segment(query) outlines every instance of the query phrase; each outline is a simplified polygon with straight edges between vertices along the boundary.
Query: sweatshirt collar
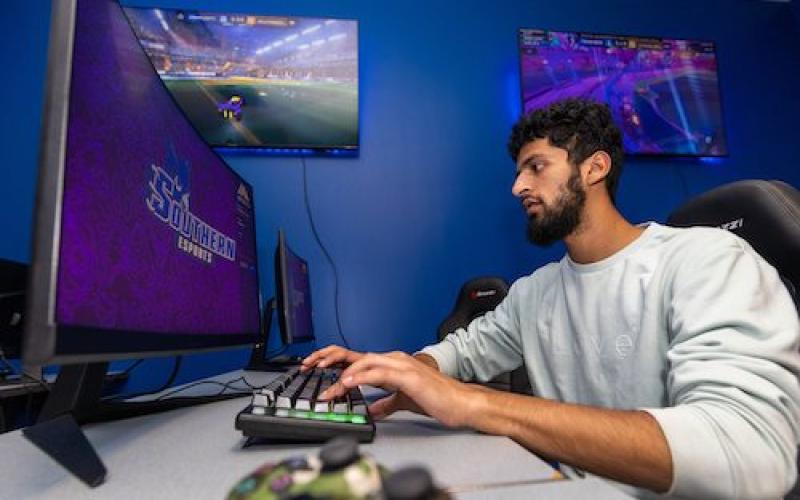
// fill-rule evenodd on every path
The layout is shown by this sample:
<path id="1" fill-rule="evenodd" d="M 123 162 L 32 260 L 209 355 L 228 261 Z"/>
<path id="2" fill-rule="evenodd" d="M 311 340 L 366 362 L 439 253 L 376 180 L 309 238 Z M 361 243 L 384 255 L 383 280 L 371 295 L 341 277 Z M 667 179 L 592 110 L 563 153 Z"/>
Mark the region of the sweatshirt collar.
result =
<path id="1" fill-rule="evenodd" d="M 637 225 L 637 227 L 642 227 L 646 229 L 633 241 L 615 253 L 599 261 L 585 264 L 580 264 L 573 261 L 567 252 L 562 260 L 571 270 L 580 273 L 587 273 L 602 270 L 610 267 L 621 261 L 641 248 L 646 242 L 650 240 L 657 231 L 660 225 L 655 222 L 651 221 L 643 223 Z"/>

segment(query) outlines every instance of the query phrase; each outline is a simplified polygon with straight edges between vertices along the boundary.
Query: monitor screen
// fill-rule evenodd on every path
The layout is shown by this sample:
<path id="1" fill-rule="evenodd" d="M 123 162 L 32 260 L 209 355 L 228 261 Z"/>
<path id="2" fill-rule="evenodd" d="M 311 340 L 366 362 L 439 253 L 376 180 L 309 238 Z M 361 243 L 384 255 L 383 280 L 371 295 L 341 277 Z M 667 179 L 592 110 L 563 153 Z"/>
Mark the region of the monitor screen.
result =
<path id="1" fill-rule="evenodd" d="M 713 42 L 524 29 L 519 32 L 523 109 L 525 113 L 565 98 L 574 97 L 589 98 L 609 104 L 616 123 L 622 129 L 625 152 L 631 154 L 707 156 L 723 156 L 728 154 L 722 117 L 715 48 Z"/>
<path id="2" fill-rule="evenodd" d="M 313 341 L 314 337 L 311 296 L 308 265 L 306 261 L 294 253 L 286 243 L 284 233 L 280 231 L 275 259 L 276 263 L 276 293 L 280 330 L 284 344 Z"/>
<path id="3" fill-rule="evenodd" d="M 351 151 L 357 151 L 359 143 L 358 116 L 358 25 L 356 20 L 275 16 L 234 13 L 216 13 L 185 10 L 125 7 L 125 11 L 144 49 L 169 90 L 192 123 L 208 143 L 214 147 Z"/>
<path id="4" fill-rule="evenodd" d="M 253 189 L 204 142 L 178 108 L 140 46 L 118 3 L 110 0 L 79 0 L 73 20 L 67 14 L 58 18 L 51 39 L 37 209 L 31 301 L 25 355 L 32 362 L 80 362 L 243 345 L 256 341 L 260 325 Z M 61 47 L 73 47 L 61 57 L 52 57 Z"/>

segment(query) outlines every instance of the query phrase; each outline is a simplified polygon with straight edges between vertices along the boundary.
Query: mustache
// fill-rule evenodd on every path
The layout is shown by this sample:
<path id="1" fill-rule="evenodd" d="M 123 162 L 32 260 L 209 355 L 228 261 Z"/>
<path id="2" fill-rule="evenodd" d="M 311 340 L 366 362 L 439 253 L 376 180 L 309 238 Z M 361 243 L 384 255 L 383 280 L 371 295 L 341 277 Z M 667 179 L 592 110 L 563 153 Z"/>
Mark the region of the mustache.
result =
<path id="1" fill-rule="evenodd" d="M 532 205 L 537 204 L 544 204 L 544 202 L 542 198 L 534 196 L 526 196 L 520 200 L 520 202 L 523 208 L 526 208 Z"/>

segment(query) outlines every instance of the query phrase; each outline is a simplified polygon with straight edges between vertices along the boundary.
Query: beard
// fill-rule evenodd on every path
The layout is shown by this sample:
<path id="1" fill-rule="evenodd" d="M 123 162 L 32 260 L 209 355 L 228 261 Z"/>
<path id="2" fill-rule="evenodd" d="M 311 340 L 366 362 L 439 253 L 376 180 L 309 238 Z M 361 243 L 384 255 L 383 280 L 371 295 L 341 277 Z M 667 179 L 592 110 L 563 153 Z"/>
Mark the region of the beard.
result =
<path id="1" fill-rule="evenodd" d="M 532 243 L 539 246 L 548 246 L 559 240 L 563 239 L 577 229 L 581 222 L 581 217 L 586 198 L 586 193 L 580 182 L 580 176 L 578 172 L 574 172 L 568 180 L 565 186 L 561 188 L 560 192 L 552 207 L 544 205 L 540 213 L 528 217 L 527 234 L 528 240 Z"/>

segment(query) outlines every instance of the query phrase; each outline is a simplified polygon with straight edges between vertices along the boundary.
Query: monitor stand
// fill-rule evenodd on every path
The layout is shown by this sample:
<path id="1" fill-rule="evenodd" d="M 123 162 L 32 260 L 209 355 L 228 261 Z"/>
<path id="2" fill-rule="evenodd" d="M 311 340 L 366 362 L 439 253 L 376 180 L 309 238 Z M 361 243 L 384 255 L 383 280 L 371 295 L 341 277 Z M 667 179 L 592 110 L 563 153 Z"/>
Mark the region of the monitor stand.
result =
<path id="1" fill-rule="evenodd" d="M 99 400 L 108 363 L 95 363 L 80 365 L 67 365 L 63 367 L 35 425 L 23 429 L 24 436 L 59 464 L 92 488 L 104 483 L 107 470 L 95 450 L 78 425 L 78 421 L 90 413 Z"/>
<path id="2" fill-rule="evenodd" d="M 248 371 L 279 372 L 284 372 L 298 365 L 300 361 L 298 358 L 288 357 L 277 357 L 266 360 L 266 348 L 271 328 L 273 314 L 276 309 L 276 300 L 274 297 L 269 299 L 265 307 L 262 324 L 262 332 L 260 337 L 254 346 L 248 364 L 244 369 Z"/>
<path id="3" fill-rule="evenodd" d="M 204 396 L 176 397 L 162 400 L 105 402 L 101 400 L 103 386 L 108 368 L 108 361 L 62 366 L 35 424 L 22 430 L 25 437 L 68 471 L 92 487 L 102 484 L 106 476 L 106 468 L 79 425 L 84 423 L 116 420 L 229 399 L 243 396 L 239 393 Z"/>

